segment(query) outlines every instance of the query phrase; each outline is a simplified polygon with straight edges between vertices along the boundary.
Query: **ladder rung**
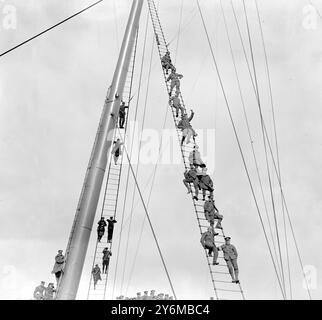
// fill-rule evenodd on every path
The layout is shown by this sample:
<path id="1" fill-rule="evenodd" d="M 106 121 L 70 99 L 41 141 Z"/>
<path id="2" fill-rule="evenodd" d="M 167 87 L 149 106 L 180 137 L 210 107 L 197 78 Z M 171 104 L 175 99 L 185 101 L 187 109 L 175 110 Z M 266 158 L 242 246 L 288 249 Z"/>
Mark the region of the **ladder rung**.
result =
<path id="1" fill-rule="evenodd" d="M 237 292 L 241 293 L 241 291 L 239 290 L 232 290 L 228 289 L 216 288 L 216 290 L 223 291 L 233 292 Z"/>

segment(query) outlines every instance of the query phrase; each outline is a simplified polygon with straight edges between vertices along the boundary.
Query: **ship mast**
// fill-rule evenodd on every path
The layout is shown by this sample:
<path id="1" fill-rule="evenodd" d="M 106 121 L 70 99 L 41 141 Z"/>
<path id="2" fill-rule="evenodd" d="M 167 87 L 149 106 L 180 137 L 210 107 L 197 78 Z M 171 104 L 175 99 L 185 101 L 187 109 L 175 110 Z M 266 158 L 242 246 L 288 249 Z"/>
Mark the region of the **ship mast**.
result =
<path id="1" fill-rule="evenodd" d="M 98 128 L 83 186 L 76 212 L 65 255 L 66 259 L 65 267 L 57 288 L 57 294 L 56 299 L 61 300 L 74 300 L 76 296 L 81 276 L 97 206 L 104 176 L 108 160 L 108 154 L 110 153 L 115 126 L 119 111 L 120 102 L 123 92 L 132 52 L 135 43 L 135 39 L 138 29 L 140 16 L 142 10 L 143 0 L 133 0 L 132 6 L 126 28 L 116 68 L 114 74 L 111 87 L 109 89 L 104 105 L 100 122 Z"/>

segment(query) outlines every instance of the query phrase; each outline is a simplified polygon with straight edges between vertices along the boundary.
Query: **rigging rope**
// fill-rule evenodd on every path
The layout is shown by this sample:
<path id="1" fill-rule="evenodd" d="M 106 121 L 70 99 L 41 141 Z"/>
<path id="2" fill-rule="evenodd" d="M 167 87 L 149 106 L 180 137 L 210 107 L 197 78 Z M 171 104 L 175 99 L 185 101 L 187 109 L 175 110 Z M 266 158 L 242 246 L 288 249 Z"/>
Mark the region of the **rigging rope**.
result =
<path id="1" fill-rule="evenodd" d="M 258 21 L 260 28 L 263 49 L 264 51 L 265 63 L 267 74 L 270 98 L 272 114 L 274 130 L 275 142 L 276 154 L 277 160 L 278 174 L 281 180 L 280 162 L 279 157 L 279 151 L 277 135 L 277 131 L 276 124 L 274 107 L 272 89 L 271 83 L 270 72 L 268 62 L 267 52 L 264 37 L 259 11 L 257 0 L 255 0 L 256 9 Z M 286 227 L 285 216 L 285 211 L 284 204 L 282 199 L 282 195 L 281 193 L 283 219 L 285 239 L 285 246 L 287 258 L 287 262 L 288 276 L 290 293 L 290 297 L 292 300 L 292 290 L 291 277 L 289 257 L 288 239 Z"/>
<path id="2" fill-rule="evenodd" d="M 151 222 L 149 214 L 142 195 L 140 188 L 133 169 L 127 150 L 125 145 L 124 144 L 124 149 L 129 165 L 137 190 L 141 199 L 143 207 L 151 229 L 157 248 L 164 268 L 175 300 L 177 300 L 177 299 L 173 286 L 172 282 L 161 251 L 158 240 Z M 122 137 L 121 140 L 124 143 L 122 140 Z"/>
<path id="3" fill-rule="evenodd" d="M 276 261 L 277 259 L 277 254 L 271 224 L 269 216 L 265 197 L 263 187 L 262 180 L 260 175 L 258 163 L 256 154 L 255 149 L 253 143 L 253 139 L 248 119 L 244 98 L 241 87 L 241 85 L 236 64 L 235 58 L 229 33 L 227 22 L 222 3 L 222 0 L 220 0 L 220 4 L 226 32 L 230 48 L 230 52 L 231 54 L 235 72 L 240 97 L 247 129 L 251 147 L 257 175 L 263 201 L 266 215 L 268 221 L 271 238 L 273 245 L 274 252 Z"/>
<path id="4" fill-rule="evenodd" d="M 135 193 L 136 189 L 133 190 L 132 198 L 130 216 L 130 225 L 128 231 L 125 254 L 125 259 L 124 263 L 122 280 L 121 285 L 121 291 L 122 293 L 124 279 L 125 269 L 127 257 L 129 241 L 132 222 L 133 213 L 134 209 L 134 203 Z M 147 106 L 147 94 L 146 94 L 143 114 L 139 144 L 137 160 L 137 164 L 135 173 L 136 179 L 138 176 L 140 160 L 140 156 L 142 143 L 142 138 L 145 121 L 146 110 Z M 150 79 L 152 62 L 153 50 L 154 46 L 152 46 L 148 76 L 147 87 L 148 88 L 150 83 Z M 147 11 L 147 19 L 145 32 L 144 45 L 144 49 L 145 51 L 147 36 L 149 20 L 149 16 L 148 18 L 149 13 Z M 141 68 L 140 79 L 140 81 L 143 73 L 144 60 L 144 56 L 143 56 L 141 64 Z M 139 94 L 138 96 L 137 103 L 139 103 L 139 99 L 140 91 L 139 89 Z"/>
<path id="5" fill-rule="evenodd" d="M 38 37 L 51 30 L 67 21 L 80 14 L 91 8 L 96 5 L 103 1 L 104 0 L 100 0 L 83 9 L 65 19 L 54 25 L 48 28 L 32 37 L 24 41 L 8 50 L 5 51 L 0 54 L 0 58 L 1 57 L 18 48 L 29 42 Z"/>
<path id="6" fill-rule="evenodd" d="M 120 249 L 122 238 L 122 234 L 124 219 L 125 210 L 125 206 L 127 198 L 128 187 L 129 183 L 129 171 L 130 169 L 128 167 L 126 182 L 125 195 L 123 203 L 122 217 L 121 220 L 120 230 L 119 235 L 120 233 L 117 251 L 116 265 L 114 275 L 114 280 L 113 284 L 112 297 L 114 297 L 114 293 L 116 284 L 116 278 L 118 267 L 118 263 L 119 259 Z M 140 75 L 139 86 L 139 90 L 137 98 L 137 101 L 135 109 L 135 114 L 134 123 L 136 123 L 138 108 L 138 103 L 140 92 L 141 81 L 141 77 Z M 131 145 L 130 156 L 132 156 L 134 137 L 131 142 Z M 139 30 L 138 28 L 137 35 L 136 43 L 137 45 L 139 34 Z M 133 138 L 135 135 L 135 128 L 134 126 L 133 133 Z M 145 48 L 144 46 L 143 55 L 143 59 L 144 57 L 145 52 Z M 142 73 L 142 66 L 140 72 Z M 128 110 L 129 114 L 130 110 Z"/>
<path id="7" fill-rule="evenodd" d="M 251 180 L 249 173 L 244 155 L 242 149 L 237 132 L 228 101 L 226 94 L 220 74 L 216 59 L 213 50 L 209 36 L 201 9 L 199 2 L 199 0 L 196 0 L 201 18 L 204 29 L 212 56 L 215 67 L 225 102 L 229 115 L 233 129 L 238 146 L 242 159 L 244 166 L 245 171 L 250 185 L 251 190 L 255 203 L 260 220 L 263 230 L 266 241 L 268 246 L 272 261 L 278 280 L 282 293 L 284 298 L 284 294 L 275 263 L 269 244 L 268 238 L 265 230 L 264 225 L 258 204 L 253 186 Z"/>
<path id="8" fill-rule="evenodd" d="M 284 269 L 281 249 L 279 232 L 277 219 L 274 198 L 272 186 L 271 177 L 268 161 L 267 149 L 266 144 L 266 140 L 265 136 L 263 124 L 264 120 L 263 116 L 259 92 L 259 88 L 256 69 L 254 56 L 252 43 L 247 12 L 244 0 L 243 1 L 243 6 L 246 20 L 246 24 L 249 43 L 252 63 L 254 75 L 255 84 L 257 95 L 257 102 L 260 116 L 263 142 L 265 152 L 265 156 L 267 172 L 268 176 L 270 192 L 272 204 L 276 235 L 279 253 L 282 276 L 282 280 L 284 291 L 285 297 L 286 299 L 286 291 L 285 284 Z"/>

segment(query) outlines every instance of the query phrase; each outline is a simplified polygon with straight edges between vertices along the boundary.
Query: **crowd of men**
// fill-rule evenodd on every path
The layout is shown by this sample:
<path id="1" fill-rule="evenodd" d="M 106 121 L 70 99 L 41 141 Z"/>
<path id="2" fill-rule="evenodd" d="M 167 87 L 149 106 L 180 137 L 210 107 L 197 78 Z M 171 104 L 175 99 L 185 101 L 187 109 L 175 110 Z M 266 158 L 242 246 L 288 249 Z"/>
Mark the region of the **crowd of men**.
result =
<path id="1" fill-rule="evenodd" d="M 231 237 L 225 237 L 225 243 L 217 248 L 215 241 L 215 236 L 219 235 L 214 229 L 222 229 L 222 225 L 223 215 L 220 214 L 214 202 L 214 188 L 212 179 L 207 173 L 207 169 L 206 164 L 202 161 L 198 145 L 196 143 L 197 134 L 191 124 L 194 114 L 192 109 L 189 117 L 180 100 L 180 80 L 184 76 L 176 72 L 176 69 L 172 63 L 169 50 L 161 59 L 162 66 L 167 76 L 170 69 L 171 72 L 166 81 L 170 81 L 169 98 L 169 105 L 175 109 L 176 119 L 181 112 L 181 118 L 176 127 L 182 131 L 182 136 L 181 145 L 190 143 L 192 138 L 194 146 L 188 157 L 190 169 L 184 172 L 184 177 L 183 182 L 189 194 L 192 193 L 194 201 L 199 201 L 199 191 L 202 191 L 202 201 L 204 201 L 204 215 L 209 224 L 207 231 L 202 234 L 200 241 L 204 249 L 208 251 L 208 256 L 213 258 L 213 265 L 218 265 L 218 251 L 222 251 L 233 283 L 239 283 L 238 275 L 239 273 L 237 261 L 238 254 L 235 246 L 230 243 Z M 110 259 L 112 253 L 106 246 L 102 252 L 102 271 L 97 263 L 92 270 L 94 285 L 95 290 L 98 281 L 102 280 L 101 273 L 107 273 Z M 105 233 L 105 229 L 107 226 L 107 243 L 111 243 L 113 235 L 114 225 L 117 221 L 112 217 L 105 220 L 103 216 L 98 223 L 97 232 L 98 238 L 98 242 L 100 242 Z M 49 283 L 45 288 L 45 282 L 41 280 L 41 284 L 35 288 L 33 296 L 37 300 L 50 300 L 54 298 L 55 289 L 53 283 Z M 148 296 L 148 291 L 144 291 L 144 296 L 139 292 L 135 298 L 130 298 L 122 296 L 116 298 L 120 300 L 149 300 L 153 299 L 162 300 L 172 300 L 173 298 L 166 294 L 161 293 L 156 296 L 153 289 Z M 52 272 L 55 276 L 58 285 L 59 280 L 62 275 L 65 262 L 65 258 L 60 249 L 55 257 L 55 264 Z M 118 159 L 122 153 L 121 148 L 123 144 L 119 138 L 113 142 L 113 147 L 111 152 L 114 158 L 114 164 L 117 165 Z M 124 128 L 126 114 L 125 110 L 128 106 L 121 102 L 118 119 L 119 124 L 119 128 Z M 175 95 L 171 95 L 175 88 Z M 208 200 L 205 199 L 208 191 Z"/>
<path id="2" fill-rule="evenodd" d="M 223 251 L 224 261 L 225 259 L 233 283 L 239 283 L 238 273 L 239 273 L 237 262 L 238 253 L 234 245 L 230 243 L 231 237 L 225 237 L 225 243 L 217 248 L 214 237 L 219 235 L 214 229 L 222 229 L 222 225 L 223 215 L 220 214 L 214 202 L 214 187 L 212 179 L 207 173 L 207 169 L 206 164 L 202 161 L 198 146 L 196 143 L 197 132 L 192 127 L 191 122 L 195 114 L 192 109 L 189 117 L 184 107 L 181 103 L 180 96 L 180 81 L 184 76 L 178 73 L 171 60 L 170 53 L 168 50 L 161 59 L 161 63 L 166 75 L 170 72 L 166 82 L 170 81 L 169 96 L 169 104 L 174 109 L 176 118 L 179 118 L 179 110 L 181 114 L 181 118 L 178 122 L 176 127 L 182 131 L 181 147 L 184 143 L 189 144 L 193 140 L 194 146 L 188 157 L 189 161 L 189 168 L 184 173 L 184 177 L 183 182 L 189 194 L 191 193 L 194 200 L 197 201 L 201 200 L 204 201 L 204 214 L 209 226 L 206 232 L 202 233 L 200 241 L 204 249 L 208 251 L 208 256 L 213 258 L 213 265 L 219 265 L 218 260 L 218 251 Z M 199 199 L 199 191 L 202 191 L 202 199 Z M 175 88 L 175 93 L 173 97 L 172 93 Z M 208 200 L 205 199 L 208 192 Z M 215 226 L 215 220 L 217 221 Z"/>
<path id="3" fill-rule="evenodd" d="M 126 297 L 122 295 L 117 297 L 116 296 L 116 300 L 173 300 L 173 296 L 171 296 L 168 294 L 160 293 L 157 295 L 155 294 L 155 290 L 151 290 L 149 295 L 148 292 L 149 291 L 144 291 L 144 293 L 142 296 L 141 292 L 138 292 L 136 297 Z"/>

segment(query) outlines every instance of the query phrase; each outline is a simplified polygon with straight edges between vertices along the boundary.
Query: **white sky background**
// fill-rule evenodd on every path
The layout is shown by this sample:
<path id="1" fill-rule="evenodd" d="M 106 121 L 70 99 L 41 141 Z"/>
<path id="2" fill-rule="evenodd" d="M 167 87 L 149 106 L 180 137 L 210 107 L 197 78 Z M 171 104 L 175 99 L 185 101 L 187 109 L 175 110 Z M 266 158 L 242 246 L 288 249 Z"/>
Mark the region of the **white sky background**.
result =
<path id="1" fill-rule="evenodd" d="M 129 0 L 105 1 L 94 8 L 0 59 L 0 299 L 30 299 L 35 286 L 42 280 L 50 282 L 55 280 L 51 273 L 57 249 L 65 249 L 107 89 L 111 82 L 131 3 Z M 322 298 L 321 280 L 321 188 L 321 97 L 320 82 L 322 67 L 322 52 L 320 41 L 322 34 L 322 20 L 317 17 L 315 29 L 303 28 L 304 12 L 309 1 L 265 1 L 259 3 L 270 68 L 278 134 L 283 186 L 304 264 L 314 266 L 317 273 L 316 289 L 312 289 L 312 298 Z M 199 130 L 216 129 L 215 162 L 208 165 L 215 168 L 214 180 L 216 204 L 224 215 L 224 228 L 239 252 L 240 279 L 247 299 L 280 299 L 281 295 L 232 129 L 195 2 L 183 0 L 183 23 L 186 27 L 180 35 L 177 56 L 177 70 L 185 76 L 181 82 L 183 96 L 188 108 L 192 106 L 196 114 L 192 125 Z M 158 168 L 149 210 L 177 295 L 179 299 L 207 299 L 213 295 L 209 275 L 191 202 L 182 183 L 183 164 L 161 164 Z M 91 3 L 87 0 L 56 1 L 21 1 L 7 0 L 0 2 L 0 19 L 5 16 L 1 9 L 7 4 L 14 5 L 17 11 L 17 26 L 15 30 L 7 30 L 1 25 L 0 47 L 2 52 Z M 159 292 L 171 292 L 149 228 L 145 227 L 134 271 L 130 282 L 129 276 L 144 214 L 142 206 L 138 205 L 134 213 L 123 287 L 128 289 L 127 295 L 133 296 L 139 291 L 155 289 Z M 201 0 L 221 74 L 259 199 L 259 191 L 229 48 L 218 1 Z M 262 174 L 266 175 L 257 107 L 230 8 L 227 3 L 225 9 L 246 103 Z M 167 103 L 167 96 L 155 47 L 154 52 L 145 128 L 161 131 Z M 264 113 L 269 134 L 273 138 L 271 115 L 261 40 L 253 1 L 246 0 Z M 178 31 L 181 1 L 163 0 L 159 12 L 166 38 L 169 42 Z M 297 299 L 308 298 L 302 284 L 301 271 L 292 242 L 290 246 L 290 261 L 292 272 L 293 297 Z M 86 299 L 96 234 L 95 225 L 77 298 Z M 152 40 L 152 29 L 150 24 L 139 112 L 139 127 L 141 125 Z M 139 174 L 140 186 L 144 189 L 154 165 L 141 164 Z M 137 71 L 140 67 L 144 29 L 147 13 L 146 4 L 142 12 Z M 246 35 L 241 1 L 234 1 L 245 41 Z M 124 249 L 121 254 L 117 284 L 115 294 L 119 294 L 123 269 Z M 110 276 L 112 287 L 117 246 L 115 241 Z M 126 209 L 131 207 L 133 181 L 132 179 Z M 169 46 L 174 58 L 177 38 Z M 166 129 L 173 129 L 173 122 L 169 115 Z M 116 226 L 113 240 L 118 240 L 120 229 Z M 315 6 L 322 11 L 322 1 L 314 1 Z M 137 94 L 138 75 L 136 71 L 134 90 Z M 265 178 L 265 193 L 268 197 L 268 184 Z M 278 193 L 277 182 L 274 177 L 274 189 Z M 277 217 L 282 226 L 280 209 Z M 131 103 L 134 111 L 136 96 Z M 121 222 L 120 210 L 116 219 Z M 125 240 L 128 228 L 122 233 Z M 100 213 L 99 206 L 95 223 Z"/>

